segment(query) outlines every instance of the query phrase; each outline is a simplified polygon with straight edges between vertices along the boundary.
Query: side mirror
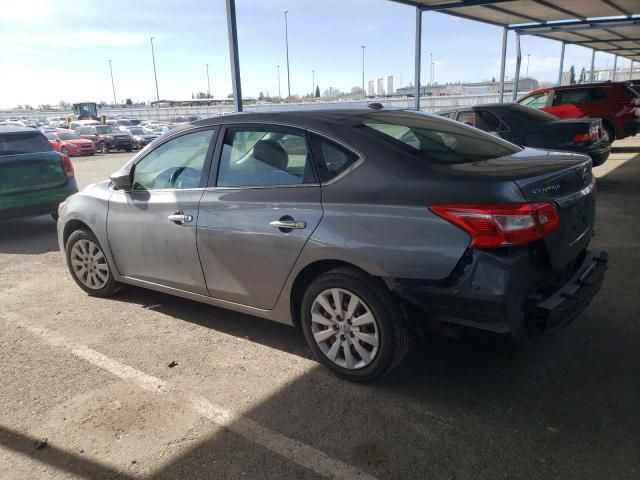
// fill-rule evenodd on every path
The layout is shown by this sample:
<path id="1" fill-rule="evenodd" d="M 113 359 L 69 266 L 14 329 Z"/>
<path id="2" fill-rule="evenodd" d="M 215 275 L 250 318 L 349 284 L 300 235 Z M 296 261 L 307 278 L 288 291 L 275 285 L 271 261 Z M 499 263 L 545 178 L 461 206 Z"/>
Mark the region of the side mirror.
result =
<path id="1" fill-rule="evenodd" d="M 131 191 L 132 187 L 132 173 L 128 167 L 124 167 L 119 170 L 111 175 L 110 177 L 114 190 L 122 190 L 126 192 Z"/>

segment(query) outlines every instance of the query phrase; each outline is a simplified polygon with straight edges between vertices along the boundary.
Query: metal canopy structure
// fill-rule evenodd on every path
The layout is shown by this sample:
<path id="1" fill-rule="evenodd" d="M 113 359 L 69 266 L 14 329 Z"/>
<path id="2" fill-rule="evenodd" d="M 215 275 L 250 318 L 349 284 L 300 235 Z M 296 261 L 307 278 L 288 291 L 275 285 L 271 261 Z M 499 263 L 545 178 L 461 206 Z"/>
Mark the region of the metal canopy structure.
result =
<path id="1" fill-rule="evenodd" d="M 565 45 L 570 44 L 582 46 L 592 49 L 590 79 L 593 80 L 595 55 L 596 51 L 614 54 L 614 81 L 618 57 L 628 58 L 633 66 L 633 61 L 640 61 L 640 0 L 391 0 L 399 3 L 414 6 L 418 12 L 435 11 L 467 19 L 502 27 L 503 33 L 500 85 L 501 101 L 504 96 L 504 81 L 506 57 L 507 35 L 508 31 L 514 31 L 516 35 L 517 62 L 513 93 L 514 101 L 517 91 L 521 59 L 520 42 L 520 35 L 530 35 L 562 42 L 558 83 L 561 82 L 564 59 Z M 419 85 L 416 85 L 416 94 L 419 94 Z M 419 107 L 418 99 L 415 108 Z"/>
<path id="2" fill-rule="evenodd" d="M 503 27 L 500 81 L 500 99 L 504 99 L 504 85 L 508 31 L 515 31 L 517 58 L 513 94 L 514 100 L 517 93 L 521 58 L 520 35 L 530 35 L 562 42 L 558 83 L 561 83 L 565 44 L 578 45 L 592 49 L 590 79 L 593 80 L 594 72 L 595 52 L 604 52 L 614 55 L 614 81 L 618 57 L 628 58 L 631 62 L 631 73 L 634 61 L 640 61 L 640 0 L 389 0 L 416 8 L 415 53 L 415 110 L 420 108 L 420 78 L 422 27 L 422 12 L 434 11 L 493 25 Z M 226 0 L 230 54 L 235 103 L 237 111 L 242 111 L 242 104 L 235 7 L 235 0 Z"/>

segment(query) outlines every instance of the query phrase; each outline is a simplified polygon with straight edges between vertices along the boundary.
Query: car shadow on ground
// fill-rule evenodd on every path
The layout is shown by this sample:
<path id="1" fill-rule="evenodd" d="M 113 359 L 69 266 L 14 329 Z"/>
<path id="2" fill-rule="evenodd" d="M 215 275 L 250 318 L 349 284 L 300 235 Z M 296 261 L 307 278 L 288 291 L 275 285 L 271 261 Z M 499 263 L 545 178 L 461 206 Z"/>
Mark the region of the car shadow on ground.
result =
<path id="1" fill-rule="evenodd" d="M 0 253 L 9 254 L 27 254 L 32 255 L 46 253 L 52 251 L 58 250 L 56 222 L 52 219 L 50 215 L 34 217 L 20 219 L 15 219 L 0 221 Z"/>
<path id="2" fill-rule="evenodd" d="M 504 336 L 476 333 L 456 340 L 429 336 L 424 343 L 415 342 L 408 358 L 399 368 L 373 384 L 353 384 L 339 379 L 322 367 L 312 368 L 246 414 L 252 420 L 381 478 L 525 478 L 598 478 L 625 478 L 610 472 L 622 473 L 634 463 L 639 467 L 635 452 L 640 443 L 636 414 L 640 414 L 640 392 L 629 392 L 634 378 L 640 378 L 640 370 L 634 348 L 617 348 L 617 335 L 639 336 L 637 326 L 625 333 L 601 327 L 610 320 L 598 310 L 558 335 L 541 337 L 531 342 L 519 342 Z M 307 358 L 312 358 L 298 329 L 143 289 L 128 288 L 113 299 L 149 307 L 175 318 Z M 243 471 L 256 472 L 256 465 L 261 469 L 258 478 L 301 478 L 299 469 L 283 475 L 281 467 L 271 469 L 273 454 L 228 430 L 204 440 L 156 473 L 153 478 L 241 478 Z M 620 366 L 620 374 L 610 375 L 610 369 Z M 599 329 L 590 330 L 589 326 L 600 325 Z M 250 448 L 254 455 L 243 455 Z M 610 353 L 617 350 L 615 361 Z"/>

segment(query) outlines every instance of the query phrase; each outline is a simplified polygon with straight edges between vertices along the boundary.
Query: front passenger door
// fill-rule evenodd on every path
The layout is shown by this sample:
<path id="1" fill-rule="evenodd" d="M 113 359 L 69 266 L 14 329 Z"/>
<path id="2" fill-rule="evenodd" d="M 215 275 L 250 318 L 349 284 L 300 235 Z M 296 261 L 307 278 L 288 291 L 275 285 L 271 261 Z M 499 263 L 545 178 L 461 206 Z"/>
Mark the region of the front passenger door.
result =
<path id="1" fill-rule="evenodd" d="M 119 272 L 126 277 L 200 294 L 208 295 L 197 251 L 196 240 L 196 227 L 198 220 L 198 205 L 203 193 L 210 165 L 215 129 L 207 128 L 185 133 L 157 146 L 134 165 L 132 183 L 133 187 L 130 192 L 119 190 L 113 192 L 110 198 L 107 226 L 109 243 Z"/>

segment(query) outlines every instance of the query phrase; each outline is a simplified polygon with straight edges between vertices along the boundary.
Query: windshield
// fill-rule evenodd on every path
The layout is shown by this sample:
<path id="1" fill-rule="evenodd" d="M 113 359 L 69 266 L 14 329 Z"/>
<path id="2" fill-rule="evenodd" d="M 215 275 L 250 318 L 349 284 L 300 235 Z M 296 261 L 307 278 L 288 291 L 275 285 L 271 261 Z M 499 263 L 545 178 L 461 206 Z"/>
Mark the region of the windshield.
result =
<path id="1" fill-rule="evenodd" d="M 143 135 L 147 133 L 141 128 L 130 128 L 129 130 L 131 134 L 136 135 Z"/>
<path id="2" fill-rule="evenodd" d="M 475 162 L 508 155 L 521 151 L 519 147 L 503 140 L 474 128 L 440 118 L 421 114 L 402 111 L 395 112 L 382 112 L 365 116 L 362 125 L 384 138 L 404 147 L 410 151 L 428 159 L 450 164 Z"/>
<path id="3" fill-rule="evenodd" d="M 106 125 L 102 125 L 100 126 L 96 126 L 95 128 L 98 134 L 104 134 L 117 133 L 117 132 L 113 127 Z"/>

